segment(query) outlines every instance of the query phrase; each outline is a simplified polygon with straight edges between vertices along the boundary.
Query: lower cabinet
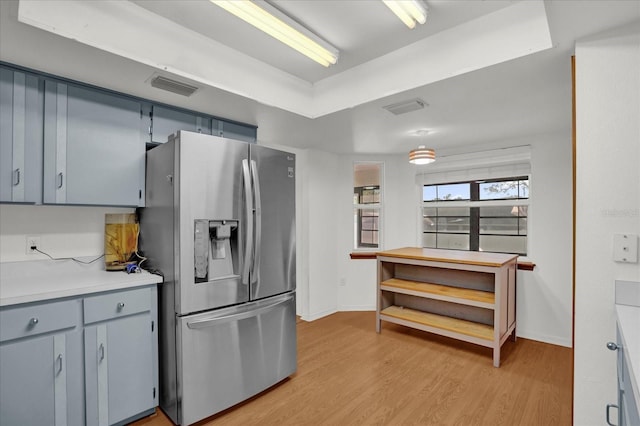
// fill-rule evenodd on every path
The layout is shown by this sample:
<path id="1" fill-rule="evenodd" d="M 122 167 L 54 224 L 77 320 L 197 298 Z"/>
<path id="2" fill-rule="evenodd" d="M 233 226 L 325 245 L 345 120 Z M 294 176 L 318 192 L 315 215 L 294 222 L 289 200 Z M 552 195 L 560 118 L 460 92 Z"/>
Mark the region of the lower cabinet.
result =
<path id="1" fill-rule="evenodd" d="M 85 299 L 85 309 L 95 312 L 92 307 L 109 310 L 113 313 L 105 312 L 107 319 L 99 324 L 85 327 L 85 376 L 87 423 L 93 425 L 102 426 L 119 424 L 155 407 L 156 385 L 154 381 L 154 365 L 153 361 L 155 330 L 155 324 L 151 312 L 151 300 L 148 288 Z M 91 317 L 85 314 L 85 322 Z M 134 298 L 139 299 L 136 307 Z"/>
<path id="2" fill-rule="evenodd" d="M 157 329 L 156 286 L 145 287 L 59 301 L 24 304 L 0 308 L 0 426 L 36 425 L 69 426 L 123 424 L 153 412 L 157 405 Z"/>
<path id="3" fill-rule="evenodd" d="M 79 300 L 68 300 L 56 302 L 13 306 L 0 309 L 0 425 L 84 425 L 84 401 L 82 393 L 82 341 Z"/>
<path id="4" fill-rule="evenodd" d="M 631 381 L 629 361 L 625 349 L 621 332 L 618 325 L 617 330 L 617 343 L 610 342 L 606 344 L 608 349 L 617 351 L 617 373 L 618 395 L 617 405 L 611 404 L 607 405 L 606 416 L 606 421 L 609 426 L 635 426 L 640 425 L 640 409 L 636 402 L 637 399 Z M 611 408 L 615 408 L 617 412 L 617 418 L 615 423 L 612 422 L 612 417 Z"/>
<path id="5" fill-rule="evenodd" d="M 34 338 L 7 344 L 0 347 L 0 425 L 53 425 L 58 426 L 83 424 L 81 387 L 77 386 L 82 372 L 77 367 L 81 350 L 81 334 L 77 332 L 70 332 Z"/>

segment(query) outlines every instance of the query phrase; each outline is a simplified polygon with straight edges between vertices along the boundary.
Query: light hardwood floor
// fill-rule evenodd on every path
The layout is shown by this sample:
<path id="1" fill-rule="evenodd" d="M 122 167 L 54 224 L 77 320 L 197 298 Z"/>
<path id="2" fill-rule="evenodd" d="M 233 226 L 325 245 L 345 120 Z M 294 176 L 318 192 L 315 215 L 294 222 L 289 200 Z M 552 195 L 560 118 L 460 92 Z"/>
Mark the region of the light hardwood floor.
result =
<path id="1" fill-rule="evenodd" d="M 342 312 L 315 321 L 298 323 L 298 370 L 296 374 L 255 398 L 199 423 L 203 426 L 238 425 L 542 425 L 571 425 L 572 349 L 524 339 L 504 343 L 500 369 L 492 367 L 492 349 L 482 347 L 383 322 L 382 334 L 375 333 L 375 312 Z M 136 422 L 136 426 L 171 426 L 171 422 L 159 409 L 155 415 Z"/>

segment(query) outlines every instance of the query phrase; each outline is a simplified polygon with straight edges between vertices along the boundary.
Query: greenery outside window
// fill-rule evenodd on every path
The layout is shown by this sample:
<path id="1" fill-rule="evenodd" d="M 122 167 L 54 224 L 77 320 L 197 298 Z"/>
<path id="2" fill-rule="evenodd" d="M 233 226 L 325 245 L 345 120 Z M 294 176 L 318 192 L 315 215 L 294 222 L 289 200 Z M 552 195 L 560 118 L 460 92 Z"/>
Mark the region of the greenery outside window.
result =
<path id="1" fill-rule="evenodd" d="M 423 247 L 509 253 L 527 255 L 527 235 L 529 192 L 529 178 L 525 176 L 501 179 L 448 183 L 423 186 L 423 240 Z"/>

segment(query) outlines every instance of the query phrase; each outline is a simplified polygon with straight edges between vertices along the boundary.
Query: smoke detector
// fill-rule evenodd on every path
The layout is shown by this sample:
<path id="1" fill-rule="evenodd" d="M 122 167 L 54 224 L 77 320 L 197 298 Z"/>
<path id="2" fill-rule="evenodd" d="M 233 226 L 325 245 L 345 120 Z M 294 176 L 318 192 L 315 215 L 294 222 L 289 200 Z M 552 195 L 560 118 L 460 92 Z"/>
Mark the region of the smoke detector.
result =
<path id="1" fill-rule="evenodd" d="M 175 93 L 184 96 L 191 96 L 199 88 L 186 83 L 185 83 L 162 76 L 157 76 L 153 77 L 150 81 L 151 86 L 160 89 Z"/>
<path id="2" fill-rule="evenodd" d="M 425 101 L 419 98 L 412 99 L 400 102 L 382 107 L 395 115 L 399 115 L 418 110 L 423 108 L 428 105 Z"/>

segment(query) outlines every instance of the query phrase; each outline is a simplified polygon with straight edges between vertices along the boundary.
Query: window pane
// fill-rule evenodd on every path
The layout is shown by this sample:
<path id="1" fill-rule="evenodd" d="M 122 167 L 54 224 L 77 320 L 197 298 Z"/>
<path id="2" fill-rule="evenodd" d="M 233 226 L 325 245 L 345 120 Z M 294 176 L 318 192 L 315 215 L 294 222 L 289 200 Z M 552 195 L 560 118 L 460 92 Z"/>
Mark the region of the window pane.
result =
<path id="1" fill-rule="evenodd" d="M 430 185 L 432 186 L 424 186 L 423 189 L 423 201 L 433 201 L 437 200 L 437 190 L 435 185 Z"/>
<path id="2" fill-rule="evenodd" d="M 515 180 L 513 181 L 490 182 L 480 183 L 479 186 L 479 194 L 480 200 L 500 199 L 519 198 L 519 181 Z"/>
<path id="3" fill-rule="evenodd" d="M 447 200 L 470 200 L 470 183 L 461 183 L 459 184 L 451 184 L 437 185 L 437 199 L 442 201 Z"/>
<path id="4" fill-rule="evenodd" d="M 522 235 L 527 235 L 527 218 L 520 218 L 519 221 L 519 234 Z"/>
<path id="5" fill-rule="evenodd" d="M 437 217 L 437 232 L 462 233 L 469 233 L 469 217 Z"/>
<path id="6" fill-rule="evenodd" d="M 436 241 L 437 234 L 433 233 L 423 233 L 422 241 L 423 245 L 421 246 L 428 248 L 437 248 Z"/>
<path id="7" fill-rule="evenodd" d="M 526 180 L 520 180 L 519 183 L 519 197 L 522 198 L 529 198 L 529 181 L 528 179 Z"/>
<path id="8" fill-rule="evenodd" d="M 355 205 L 370 204 L 380 204 L 382 201 L 382 190 L 381 186 L 382 182 L 383 166 L 383 162 L 355 162 L 353 168 L 353 184 L 354 190 L 353 202 Z M 355 207 L 354 211 L 353 238 L 355 248 L 379 248 L 380 223 L 379 216 L 380 208 L 372 208 L 363 209 Z"/>
<path id="9" fill-rule="evenodd" d="M 358 194 L 358 201 L 354 196 L 354 203 L 358 204 L 373 203 L 380 203 L 380 194 L 382 169 L 383 165 L 382 163 L 373 163 L 363 162 L 363 163 L 354 163 L 354 194 Z"/>
<path id="10" fill-rule="evenodd" d="M 469 250 L 469 234 L 446 234 L 438 233 L 437 236 L 437 248 L 465 250 Z"/>
<path id="11" fill-rule="evenodd" d="M 433 232 L 437 231 L 437 225 L 436 227 L 437 217 L 423 216 L 423 231 L 425 232 L 430 231 L 428 232 Z"/>
<path id="12" fill-rule="evenodd" d="M 423 208 L 423 216 L 436 216 L 437 214 L 437 209 L 435 208 Z"/>
<path id="13" fill-rule="evenodd" d="M 444 208 L 438 208 L 437 211 L 437 215 L 441 217 L 444 216 L 467 216 L 467 218 L 470 214 L 470 208 L 468 207 L 446 207 Z"/>
<path id="14" fill-rule="evenodd" d="M 480 217 L 518 217 L 518 207 L 516 206 L 504 205 L 506 206 L 494 206 L 480 207 L 479 214 L 480 212 Z"/>
<path id="15" fill-rule="evenodd" d="M 380 192 L 379 188 L 367 187 L 361 189 L 360 204 L 366 204 L 379 203 L 380 199 Z"/>
<path id="16" fill-rule="evenodd" d="M 513 218 L 480 218 L 479 222 L 480 230 L 480 234 L 495 234 L 518 235 L 519 231 L 519 223 L 517 217 Z"/>
<path id="17" fill-rule="evenodd" d="M 362 231 L 361 234 L 361 243 L 362 247 L 373 247 L 377 246 L 378 242 L 378 231 Z"/>
<path id="18" fill-rule="evenodd" d="M 356 236 L 356 240 L 355 242 L 356 248 L 374 248 L 378 247 L 379 239 L 379 209 L 354 209 Z"/>
<path id="19" fill-rule="evenodd" d="M 481 235 L 479 241 L 481 251 L 496 252 L 520 254 L 526 254 L 526 236 L 503 236 Z"/>

